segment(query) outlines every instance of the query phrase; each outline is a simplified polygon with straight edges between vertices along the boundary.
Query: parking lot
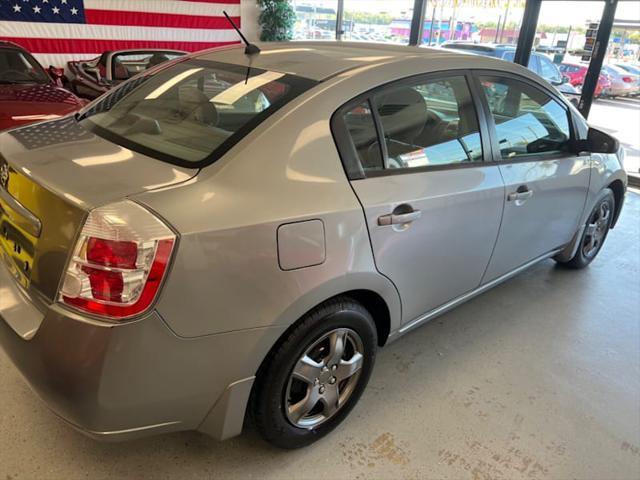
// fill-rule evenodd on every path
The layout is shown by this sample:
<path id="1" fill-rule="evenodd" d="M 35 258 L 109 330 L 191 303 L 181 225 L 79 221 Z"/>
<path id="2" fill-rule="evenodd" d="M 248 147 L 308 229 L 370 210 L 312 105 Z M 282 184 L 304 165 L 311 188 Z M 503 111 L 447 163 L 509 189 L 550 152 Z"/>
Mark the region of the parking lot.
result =
<path id="1" fill-rule="evenodd" d="M 631 98 L 599 99 L 593 104 L 589 118 L 589 123 L 615 136 L 621 143 L 626 150 L 625 165 L 627 172 L 631 172 L 637 174 L 640 172 L 640 98 Z"/>

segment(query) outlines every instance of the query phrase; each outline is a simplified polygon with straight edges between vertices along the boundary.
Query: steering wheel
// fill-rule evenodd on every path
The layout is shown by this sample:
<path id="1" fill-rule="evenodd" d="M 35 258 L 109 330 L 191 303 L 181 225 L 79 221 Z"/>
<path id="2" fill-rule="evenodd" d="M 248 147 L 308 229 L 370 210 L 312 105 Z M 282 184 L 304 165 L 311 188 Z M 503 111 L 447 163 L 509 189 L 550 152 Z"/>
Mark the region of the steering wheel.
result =
<path id="1" fill-rule="evenodd" d="M 0 79 L 11 80 L 32 80 L 32 78 L 29 74 L 19 70 L 14 70 L 11 69 L 0 72 Z M 10 74 L 14 74 L 12 79 Z M 17 79 L 16 77 L 17 74 Z"/>

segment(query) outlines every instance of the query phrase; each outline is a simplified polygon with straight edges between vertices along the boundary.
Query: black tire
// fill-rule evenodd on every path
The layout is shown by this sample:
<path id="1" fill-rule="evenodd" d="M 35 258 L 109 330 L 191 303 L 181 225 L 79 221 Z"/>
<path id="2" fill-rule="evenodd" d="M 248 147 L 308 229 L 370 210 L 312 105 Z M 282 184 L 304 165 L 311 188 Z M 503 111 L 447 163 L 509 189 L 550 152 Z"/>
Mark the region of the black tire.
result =
<path id="1" fill-rule="evenodd" d="M 288 449 L 304 447 L 318 440 L 329 433 L 341 423 L 354 407 L 368 383 L 375 361 L 377 345 L 377 334 L 374 322 L 369 312 L 359 303 L 349 297 L 341 296 L 327 301 L 315 308 L 300 319 L 271 351 L 260 368 L 252 393 L 250 404 L 254 425 L 263 438 L 277 447 Z M 362 349 L 362 365 L 357 376 L 348 387 L 349 395 L 341 406 L 317 426 L 302 428 L 292 423 L 287 412 L 290 407 L 290 388 L 294 368 L 306 353 L 327 335 L 331 335 L 337 329 L 342 329 L 346 332 L 355 332 L 361 341 L 358 347 Z M 308 397 L 317 384 L 303 384 Z M 332 377 L 335 391 L 339 391 L 343 382 Z M 325 347 L 321 346 L 320 353 L 331 353 Z M 317 405 L 324 409 L 322 402 L 318 401 Z M 345 348 L 344 356 L 349 355 Z"/>
<path id="2" fill-rule="evenodd" d="M 596 201 L 594 206 L 587 219 L 584 230 L 575 255 L 569 260 L 564 262 L 557 259 L 555 260 L 561 265 L 573 269 L 582 269 L 589 265 L 597 256 L 605 241 L 613 220 L 615 213 L 615 198 L 611 189 L 607 188 L 601 192 Z M 603 218 L 602 209 L 606 209 L 608 213 L 607 218 Z M 594 225 L 597 225 L 596 232 L 593 232 Z M 596 240 L 592 246 L 592 240 Z"/>

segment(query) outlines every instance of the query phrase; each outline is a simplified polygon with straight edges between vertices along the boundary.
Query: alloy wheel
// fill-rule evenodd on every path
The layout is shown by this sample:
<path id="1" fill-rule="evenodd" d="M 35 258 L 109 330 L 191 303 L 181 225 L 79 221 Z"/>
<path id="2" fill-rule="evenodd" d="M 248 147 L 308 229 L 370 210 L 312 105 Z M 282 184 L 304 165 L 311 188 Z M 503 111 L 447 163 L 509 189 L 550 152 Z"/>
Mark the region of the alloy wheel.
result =
<path id="1" fill-rule="evenodd" d="M 592 214 L 587 225 L 583 239 L 582 250 L 583 255 L 587 258 L 592 258 L 598 251 L 603 242 L 610 224 L 611 208 L 609 202 L 603 201 L 595 210 Z"/>
<path id="2" fill-rule="evenodd" d="M 364 347 L 360 336 L 353 330 L 346 328 L 339 328 L 327 332 L 306 349 L 291 371 L 284 396 L 284 407 L 287 418 L 295 426 L 307 429 L 315 428 L 336 414 L 346 403 L 357 386 L 364 361 Z"/>

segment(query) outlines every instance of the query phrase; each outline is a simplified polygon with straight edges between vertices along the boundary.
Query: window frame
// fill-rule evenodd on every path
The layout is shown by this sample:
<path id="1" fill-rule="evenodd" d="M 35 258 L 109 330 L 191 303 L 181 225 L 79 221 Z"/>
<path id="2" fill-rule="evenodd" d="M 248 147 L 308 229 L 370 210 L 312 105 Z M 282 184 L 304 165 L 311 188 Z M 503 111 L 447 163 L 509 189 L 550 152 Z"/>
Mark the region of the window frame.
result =
<path id="1" fill-rule="evenodd" d="M 478 86 L 474 80 L 472 70 L 465 68 L 459 69 L 450 69 L 412 75 L 401 79 L 394 80 L 368 90 L 351 99 L 339 107 L 333 114 L 330 121 L 330 125 L 333 137 L 346 174 L 349 180 L 359 180 L 384 176 L 409 174 L 485 166 L 493 162 L 489 128 L 486 116 L 486 111 L 480 101 Z M 381 121 L 375 106 L 374 97 L 387 89 L 405 86 L 414 86 L 430 82 L 447 79 L 453 77 L 461 77 L 465 80 L 471 100 L 477 119 L 482 149 L 482 159 L 477 161 L 404 168 L 386 168 L 385 163 L 387 159 L 387 149 Z M 375 171 L 364 171 L 344 120 L 344 115 L 353 108 L 365 102 L 369 104 L 383 161 L 383 169 Z"/>
<path id="2" fill-rule="evenodd" d="M 492 163 L 507 165 L 507 164 L 533 162 L 559 159 L 577 156 L 576 149 L 576 140 L 579 136 L 576 127 L 572 112 L 567 100 L 563 98 L 559 92 L 555 92 L 545 86 L 526 77 L 513 73 L 499 70 L 481 69 L 473 69 L 473 80 L 479 95 L 479 99 L 483 106 L 485 117 L 489 131 L 490 143 L 490 148 L 492 152 Z M 569 151 L 565 152 L 546 152 L 508 159 L 503 159 L 497 137 L 495 121 L 489 105 L 488 99 L 482 86 L 480 77 L 496 77 L 507 78 L 522 83 L 541 92 L 550 97 L 564 108 L 568 119 L 570 137 L 569 140 Z"/>

